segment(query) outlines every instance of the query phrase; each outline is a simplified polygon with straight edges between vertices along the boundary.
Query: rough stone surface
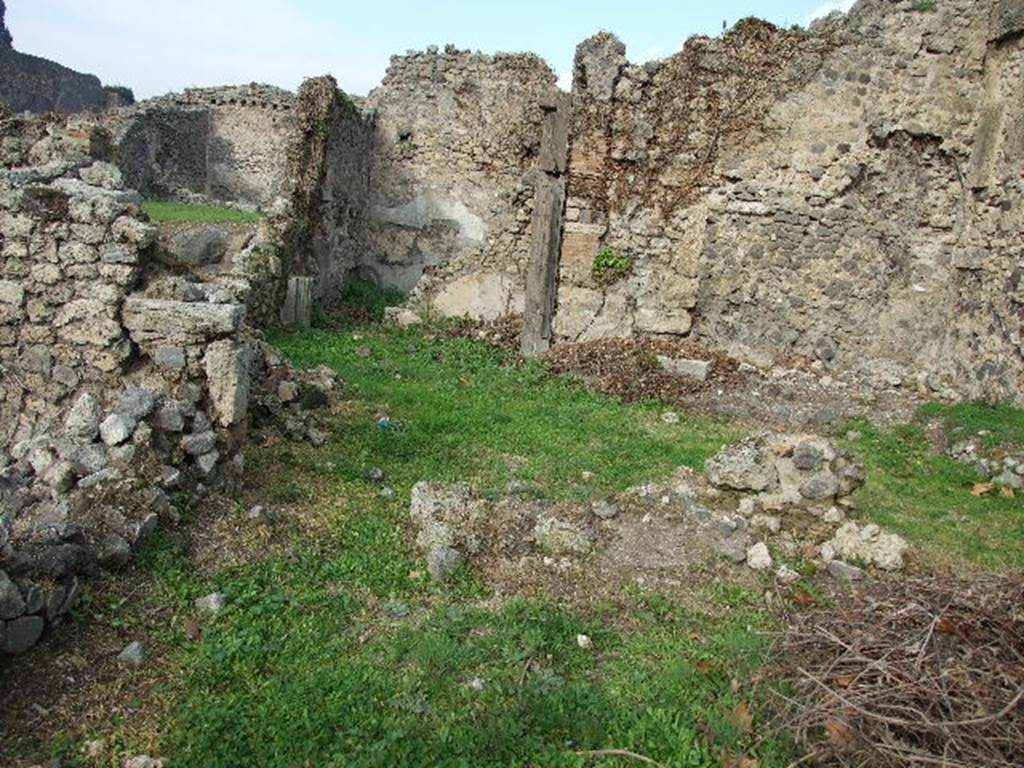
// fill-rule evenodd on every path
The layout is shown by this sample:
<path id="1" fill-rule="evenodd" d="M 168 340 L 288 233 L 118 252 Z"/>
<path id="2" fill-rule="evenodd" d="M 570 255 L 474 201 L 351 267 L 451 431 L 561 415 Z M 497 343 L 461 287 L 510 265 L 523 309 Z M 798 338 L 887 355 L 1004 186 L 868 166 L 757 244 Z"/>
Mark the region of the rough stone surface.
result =
<path id="1" fill-rule="evenodd" d="M 778 480 L 777 472 L 767 459 L 763 451 L 751 443 L 742 443 L 724 449 L 706 462 L 705 468 L 713 484 L 741 490 L 764 491 L 774 486 Z"/>
<path id="2" fill-rule="evenodd" d="M 22 615 L 26 609 L 26 604 L 17 585 L 11 580 L 5 572 L 0 571 L 0 620 L 12 620 Z"/>
<path id="3" fill-rule="evenodd" d="M 104 443 L 109 446 L 116 446 L 122 444 L 130 438 L 135 427 L 134 421 L 125 415 L 118 412 L 107 417 L 100 425 L 100 434 Z"/>
<path id="4" fill-rule="evenodd" d="M 6 630 L 3 647 L 5 653 L 16 655 L 25 652 L 37 643 L 41 636 L 45 627 L 44 619 L 39 616 L 23 616 L 6 623 Z"/>
<path id="5" fill-rule="evenodd" d="M 688 335 L 709 346 L 745 354 L 802 355 L 835 369 L 921 371 L 969 396 L 1021 398 L 1022 353 L 1014 239 L 1022 224 L 1015 158 L 1021 114 L 1019 41 L 1024 15 L 1017 0 L 941 1 L 931 13 L 912 12 L 905 3 L 862 0 L 847 14 L 809 34 L 746 19 L 719 39 L 695 37 L 670 58 L 642 65 L 626 61 L 622 44 L 604 33 L 580 45 L 576 59 L 565 231 L 561 255 L 556 329 L 561 339 L 582 340 L 639 333 Z M 609 286 L 596 283 L 590 271 L 595 256 L 606 246 L 633 260 L 630 276 Z M 900 382 L 908 377 L 885 375 L 879 381 Z"/>
<path id="6" fill-rule="evenodd" d="M 486 515 L 485 504 L 476 491 L 466 483 L 455 483 L 451 484 L 423 481 L 414 486 L 411 494 L 410 513 L 418 532 L 416 542 L 424 551 L 431 552 L 442 547 L 450 547 L 469 554 L 476 553 L 481 543 L 477 527 Z"/>
<path id="7" fill-rule="evenodd" d="M 547 514 L 541 516 L 535 525 L 533 533 L 535 542 L 542 550 L 555 555 L 586 555 L 594 548 L 594 533 L 582 525 L 573 521 Z"/>
<path id="8" fill-rule="evenodd" d="M 459 550 L 449 546 L 441 546 L 433 547 L 429 552 L 427 560 L 428 571 L 434 581 L 441 583 L 447 581 L 451 574 L 465 562 L 465 557 Z"/>
<path id="9" fill-rule="evenodd" d="M 222 611 L 226 606 L 227 601 L 226 596 L 222 593 L 211 593 L 194 601 L 194 606 L 199 613 L 216 614 Z"/>
<path id="10" fill-rule="evenodd" d="M 147 298 L 132 296 L 125 301 L 123 309 L 124 323 L 134 341 L 145 346 L 154 342 L 164 342 L 172 344 L 197 344 L 236 333 L 240 328 L 244 315 L 244 307 L 236 304 L 209 304 Z"/>
<path id="11" fill-rule="evenodd" d="M 773 565 L 773 560 L 766 544 L 762 543 L 755 544 L 748 549 L 746 555 L 746 563 L 752 569 L 758 571 L 766 571 L 771 569 Z"/>
<path id="12" fill-rule="evenodd" d="M 146 650 L 143 641 L 133 641 L 118 654 L 118 661 L 125 666 L 136 668 L 140 667 L 145 663 L 146 657 Z"/>
<path id="13" fill-rule="evenodd" d="M 829 560 L 828 569 L 830 575 L 839 580 L 847 582 L 854 582 L 862 580 L 865 575 L 862 569 L 839 560 Z"/>
<path id="14" fill-rule="evenodd" d="M 681 376 L 699 381 L 706 381 L 713 365 L 708 361 L 688 359 L 672 358 L 659 356 L 658 361 L 664 369 Z"/>
<path id="15" fill-rule="evenodd" d="M 835 556 L 844 560 L 857 560 L 871 564 L 883 570 L 894 571 L 902 569 L 904 564 L 904 556 L 908 548 L 907 542 L 897 534 L 885 533 L 875 525 L 860 526 L 853 521 L 843 524 L 828 543 Z"/>
<path id="16" fill-rule="evenodd" d="M 227 340 L 224 340 L 208 344 L 204 359 L 210 394 L 216 418 L 220 425 L 226 427 L 240 422 L 247 413 L 250 375 L 249 370 L 250 353 L 247 345 Z"/>
<path id="17" fill-rule="evenodd" d="M 215 227 L 205 227 L 196 229 L 189 228 L 179 232 L 172 238 L 163 253 L 172 266 L 199 267 L 219 263 L 227 252 L 228 245 L 227 240 L 222 230 Z"/>

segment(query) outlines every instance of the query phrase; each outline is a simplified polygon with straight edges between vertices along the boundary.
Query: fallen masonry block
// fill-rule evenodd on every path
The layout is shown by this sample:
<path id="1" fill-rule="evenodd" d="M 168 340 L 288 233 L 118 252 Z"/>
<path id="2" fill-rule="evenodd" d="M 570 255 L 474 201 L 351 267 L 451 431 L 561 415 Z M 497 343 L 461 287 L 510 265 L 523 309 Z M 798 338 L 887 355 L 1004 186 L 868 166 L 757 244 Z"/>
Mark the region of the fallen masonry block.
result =
<path id="1" fill-rule="evenodd" d="M 219 304 L 186 302 L 130 296 L 125 300 L 122 315 L 123 321 L 133 341 L 140 344 L 159 342 L 185 345 L 202 343 L 209 340 L 230 335 L 238 331 L 243 321 L 245 312 L 244 306 L 237 304 Z"/>
<path id="2" fill-rule="evenodd" d="M 664 356 L 658 356 L 658 361 L 664 370 L 699 381 L 706 381 L 713 367 L 713 363 L 709 361 L 698 360 L 694 359 L 672 358 Z"/>

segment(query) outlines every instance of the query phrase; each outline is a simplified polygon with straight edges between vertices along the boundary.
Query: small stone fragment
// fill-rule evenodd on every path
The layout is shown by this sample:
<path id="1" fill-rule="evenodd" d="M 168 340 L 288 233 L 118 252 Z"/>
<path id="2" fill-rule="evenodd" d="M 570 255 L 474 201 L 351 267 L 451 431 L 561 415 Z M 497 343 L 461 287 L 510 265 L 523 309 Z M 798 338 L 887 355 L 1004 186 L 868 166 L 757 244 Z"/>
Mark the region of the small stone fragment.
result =
<path id="1" fill-rule="evenodd" d="M 752 569 L 758 571 L 765 571 L 772 568 L 773 562 L 771 555 L 766 544 L 761 541 L 748 549 L 746 555 L 747 565 Z"/>
<path id="2" fill-rule="evenodd" d="M 724 558 L 737 565 L 742 564 L 747 559 L 747 541 L 745 537 L 725 539 L 718 544 L 718 551 Z"/>
<path id="3" fill-rule="evenodd" d="M 465 557 L 459 550 L 449 546 L 439 546 L 432 549 L 428 555 L 428 571 L 433 579 L 440 584 L 447 581 L 451 574 L 465 562 Z"/>
<path id="4" fill-rule="evenodd" d="M 247 517 L 249 520 L 261 525 L 270 524 L 273 520 L 273 514 L 262 505 L 254 505 L 247 513 Z"/>
<path id="5" fill-rule="evenodd" d="M 299 389 L 296 383 L 287 379 L 278 385 L 277 392 L 278 399 L 283 403 L 288 403 L 292 402 L 298 398 Z"/>
<path id="6" fill-rule="evenodd" d="M 194 600 L 194 606 L 198 612 L 208 614 L 216 614 L 222 611 L 226 605 L 226 596 L 222 593 L 216 592 Z"/>
<path id="7" fill-rule="evenodd" d="M 100 434 L 104 443 L 109 446 L 114 446 L 119 445 L 127 441 L 131 436 L 135 425 L 128 420 L 125 416 L 115 413 L 107 417 L 100 425 Z"/>
<path id="8" fill-rule="evenodd" d="M 26 605 L 19 588 L 8 576 L 4 571 L 0 570 L 0 620 L 11 620 L 20 616 L 26 611 Z"/>
<path id="9" fill-rule="evenodd" d="M 23 653 L 35 645 L 42 635 L 45 625 L 43 618 L 39 616 L 24 616 L 5 623 L 6 631 L 3 640 L 3 649 L 5 653 L 12 655 Z"/>
<path id="10" fill-rule="evenodd" d="M 801 574 L 783 563 L 776 571 L 776 579 L 781 583 L 787 585 L 795 583 L 801 579 Z"/>
<path id="11" fill-rule="evenodd" d="M 141 641 L 133 641 L 121 651 L 117 658 L 120 663 L 129 667 L 138 668 L 142 666 L 146 658 L 145 644 Z"/>
<path id="12" fill-rule="evenodd" d="M 864 577 L 864 571 L 858 567 L 849 564 L 840 560 L 833 559 L 828 564 L 828 570 L 831 576 L 839 580 L 848 582 L 861 581 Z"/>
<path id="13" fill-rule="evenodd" d="M 534 528 L 534 537 L 538 546 L 547 552 L 557 555 L 583 555 L 590 552 L 594 544 L 593 535 L 576 523 L 549 515 L 544 515 L 537 522 Z"/>
<path id="14" fill-rule="evenodd" d="M 601 519 L 612 519 L 620 514 L 620 507 L 605 500 L 601 500 L 592 503 L 591 508 L 594 515 Z"/>

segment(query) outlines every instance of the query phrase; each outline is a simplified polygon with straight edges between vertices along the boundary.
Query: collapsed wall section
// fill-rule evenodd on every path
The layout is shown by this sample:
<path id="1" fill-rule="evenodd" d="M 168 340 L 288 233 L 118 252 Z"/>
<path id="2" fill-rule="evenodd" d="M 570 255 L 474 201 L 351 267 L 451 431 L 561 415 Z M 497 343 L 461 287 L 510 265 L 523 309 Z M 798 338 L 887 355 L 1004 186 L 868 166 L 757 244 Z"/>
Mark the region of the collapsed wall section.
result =
<path id="1" fill-rule="evenodd" d="M 372 181 L 358 270 L 379 284 L 414 292 L 444 314 L 491 319 L 523 310 L 533 196 L 533 182 L 524 176 L 536 165 L 543 129 L 545 103 L 554 89 L 555 76 L 541 59 L 532 55 L 481 55 L 449 48 L 393 58 L 383 84 L 366 100 L 376 128 L 369 171 Z"/>
<path id="2" fill-rule="evenodd" d="M 132 547 L 161 522 L 176 519 L 170 493 L 231 483 L 240 475 L 250 378 L 258 348 L 244 326 L 245 307 L 221 286 L 188 285 L 178 276 L 179 296 L 150 294 L 165 266 L 157 257 L 157 230 L 142 215 L 138 193 L 125 189 L 120 171 L 110 163 L 110 137 L 94 122 L 48 118 L 0 121 L 0 396 L 0 653 L 20 653 L 38 641 L 46 627 L 59 624 L 79 594 L 78 577 L 100 566 L 115 567 L 126 563 Z"/>
<path id="3" fill-rule="evenodd" d="M 287 155 L 288 199 L 281 209 L 271 214 L 281 243 L 284 275 L 313 278 L 316 298 L 327 307 L 338 298 L 339 292 L 364 251 L 363 233 L 366 222 L 370 183 L 369 167 L 374 138 L 372 123 L 338 87 L 334 77 L 327 76 L 304 81 L 296 99 L 295 124 Z"/>

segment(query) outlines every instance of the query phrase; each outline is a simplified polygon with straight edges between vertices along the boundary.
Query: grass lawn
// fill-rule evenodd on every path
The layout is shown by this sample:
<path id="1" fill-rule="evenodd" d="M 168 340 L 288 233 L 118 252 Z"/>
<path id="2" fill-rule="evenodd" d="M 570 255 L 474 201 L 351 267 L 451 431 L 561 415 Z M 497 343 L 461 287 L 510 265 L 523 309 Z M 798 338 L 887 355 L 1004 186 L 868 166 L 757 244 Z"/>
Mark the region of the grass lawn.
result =
<path id="1" fill-rule="evenodd" d="M 329 444 L 322 449 L 286 442 L 247 449 L 248 475 L 255 486 L 227 522 L 233 538 L 226 547 L 246 544 L 259 555 L 239 563 L 216 557 L 202 566 L 168 532 L 157 532 L 139 555 L 153 581 L 130 616 L 117 615 L 98 596 L 81 609 L 127 624 L 126 636 L 146 635 L 160 671 L 148 693 L 160 706 L 126 705 L 107 731 L 111 765 L 123 754 L 164 754 L 188 768 L 280 767 L 354 768 L 603 767 L 643 764 L 608 750 L 627 750 L 673 768 L 718 768 L 756 759 L 759 768 L 785 768 L 799 757 L 790 743 L 766 728 L 765 694 L 751 689 L 775 628 L 759 593 L 732 586 L 697 587 L 700 599 L 682 605 L 659 593 L 628 587 L 610 603 L 590 598 L 562 604 L 537 596 L 493 596 L 470 567 L 445 586 L 429 584 L 420 555 L 408 548 L 408 491 L 419 479 L 465 480 L 498 495 L 513 478 L 530 484 L 538 498 L 585 500 L 665 477 L 681 464 L 698 467 L 721 447 L 743 436 L 743 427 L 701 417 L 665 425 L 658 404 L 627 406 L 548 373 L 541 362 L 511 362 L 502 352 L 434 330 L 401 330 L 370 324 L 333 332 L 321 330 L 271 335 L 270 341 L 298 367 L 330 366 L 342 376 L 348 399 Z M 974 470 L 932 453 L 921 423 L 886 432 L 858 422 L 859 436 L 845 441 L 866 462 L 869 481 L 857 496 L 862 515 L 904 534 L 938 562 L 1002 568 L 1024 565 L 1021 498 L 973 497 Z M 991 428 L 994 444 L 1018 443 L 1024 434 L 1024 412 L 975 406 L 932 407 L 922 414 L 971 431 Z M 193 600 L 215 590 L 227 594 L 226 610 L 189 630 Z M 281 514 L 280 524 L 261 529 L 244 520 L 244 507 L 258 501 Z M 398 498 L 387 501 L 367 473 L 379 467 Z M 54 743 L 60 754 L 79 754 L 67 737 Z M 381 308 L 365 296 L 356 298 L 377 317 Z M 593 647 L 580 647 L 577 635 L 590 636 Z"/>
<path id="2" fill-rule="evenodd" d="M 418 479 L 465 479 L 496 493 L 514 476 L 533 482 L 539 495 L 557 499 L 585 498 L 665 475 L 684 462 L 696 466 L 739 433 L 723 423 L 697 419 L 667 426 L 657 406 L 624 406 L 563 379 L 549 378 L 538 364 L 503 368 L 503 354 L 474 342 L 371 327 L 340 334 L 312 331 L 272 339 L 299 366 L 330 365 L 341 374 L 358 403 L 323 450 L 289 444 L 249 451 L 250 476 L 258 479 L 261 498 L 277 509 L 301 510 L 307 521 L 301 529 L 274 533 L 289 554 L 197 577 L 185 555 L 165 536 L 157 536 L 143 556 L 156 577 L 158 601 L 188 615 L 192 600 L 216 589 L 228 595 L 228 608 L 205 626 L 201 642 L 191 644 L 180 627 L 162 634 L 174 672 L 161 695 L 174 702 L 172 717 L 160 726 L 159 747 L 179 764 L 203 768 L 238 766 L 618 766 L 623 761 L 585 752 L 626 748 L 671 766 L 719 767 L 724 753 L 755 754 L 765 768 L 786 766 L 793 757 L 787 744 L 774 738 L 758 743 L 742 713 L 759 711 L 745 685 L 767 649 L 770 619 L 761 610 L 759 596 L 737 588 L 708 591 L 704 610 L 685 609 L 656 594 L 629 589 L 617 604 L 560 605 L 538 597 L 495 601 L 468 571 L 446 588 L 432 585 L 419 575 L 424 565 L 405 545 L 408 490 Z M 400 500 L 387 502 L 366 476 L 371 467 L 382 467 Z M 376 421 L 388 414 L 395 428 L 382 431 Z M 577 645 L 580 633 L 593 638 L 593 649 Z"/>
<path id="3" fill-rule="evenodd" d="M 143 210 L 154 223 L 254 223 L 260 221 L 262 214 L 226 208 L 170 202 L 148 201 L 142 203 Z"/>
<path id="4" fill-rule="evenodd" d="M 339 475 L 356 480 L 376 465 L 386 469 L 392 485 L 405 492 L 418 480 L 471 480 L 486 491 L 500 492 L 513 477 L 533 484 L 540 495 L 553 499 L 582 499 L 601 492 L 620 491 L 636 483 L 668 475 L 681 464 L 700 468 L 705 460 L 743 433 L 725 422 L 694 418 L 672 426 L 660 420 L 665 408 L 653 405 L 626 407 L 564 378 L 551 378 L 542 362 L 535 361 L 514 367 L 502 367 L 503 353 L 469 340 L 425 337 L 421 332 L 387 329 L 338 334 L 316 331 L 272 337 L 271 341 L 300 368 L 325 364 L 336 370 L 367 409 L 339 426 L 333 457 Z M 377 429 L 377 419 L 389 415 L 394 429 Z"/>

